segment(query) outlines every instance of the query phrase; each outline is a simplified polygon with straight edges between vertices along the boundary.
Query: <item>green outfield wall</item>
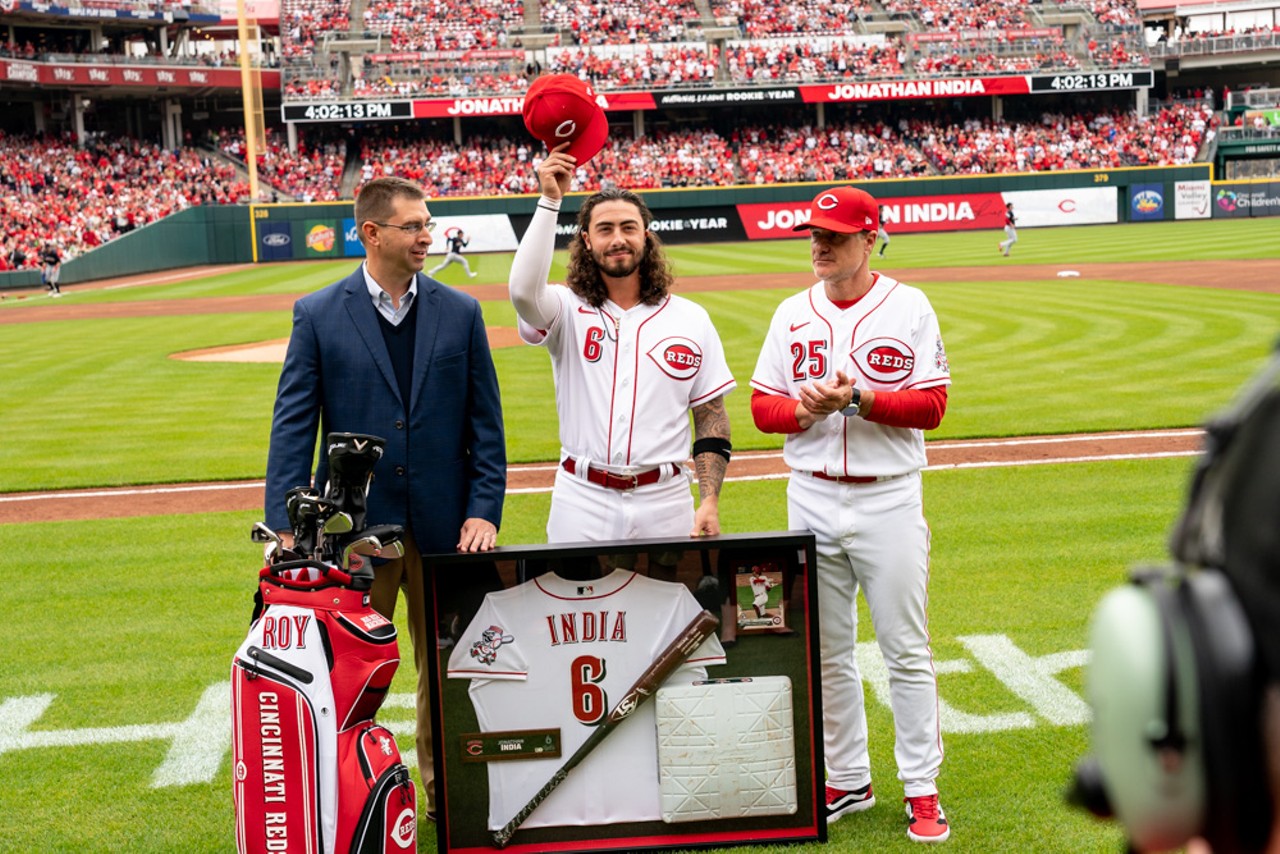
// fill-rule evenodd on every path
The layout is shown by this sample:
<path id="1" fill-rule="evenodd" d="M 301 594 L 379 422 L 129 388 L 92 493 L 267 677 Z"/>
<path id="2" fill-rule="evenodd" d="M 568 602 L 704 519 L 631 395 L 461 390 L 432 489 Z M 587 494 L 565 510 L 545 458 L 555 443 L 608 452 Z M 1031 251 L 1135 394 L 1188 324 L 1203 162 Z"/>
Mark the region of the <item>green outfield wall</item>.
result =
<path id="1" fill-rule="evenodd" d="M 1242 199 L 1240 189 L 1212 182 L 1212 164 L 1200 163 L 1186 166 L 881 180 L 861 184 L 887 205 L 885 217 L 892 233 L 1001 227 L 1005 202 L 1015 202 L 1021 227 L 1280 214 L 1280 181 L 1251 184 L 1254 204 L 1227 209 L 1224 199 Z M 355 237 L 351 201 L 326 203 L 194 207 L 127 234 L 98 249 L 64 263 L 61 280 L 64 285 L 201 265 L 329 258 L 358 257 L 363 251 Z M 667 242 L 704 242 L 791 237 L 790 228 L 826 183 L 648 190 L 643 193 L 656 216 L 654 227 Z M 514 250 L 534 208 L 531 195 L 432 200 L 431 213 L 448 228 L 463 227 L 473 239 L 469 253 Z M 0 289 L 40 286 L 38 270 L 0 273 Z M 565 201 L 564 212 L 576 212 L 585 194 L 573 194 Z M 561 226 L 561 245 L 573 230 L 566 222 Z"/>

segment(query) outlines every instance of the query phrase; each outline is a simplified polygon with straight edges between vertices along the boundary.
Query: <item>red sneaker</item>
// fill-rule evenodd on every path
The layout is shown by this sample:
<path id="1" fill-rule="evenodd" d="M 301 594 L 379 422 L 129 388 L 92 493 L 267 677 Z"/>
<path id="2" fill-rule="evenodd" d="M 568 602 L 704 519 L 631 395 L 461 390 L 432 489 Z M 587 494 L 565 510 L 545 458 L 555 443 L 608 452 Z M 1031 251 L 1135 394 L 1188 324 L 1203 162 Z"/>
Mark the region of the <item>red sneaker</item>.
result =
<path id="1" fill-rule="evenodd" d="M 870 783 L 855 791 L 845 791 L 826 785 L 826 821 L 829 825 L 845 815 L 871 809 L 875 804 L 875 800 Z"/>
<path id="2" fill-rule="evenodd" d="M 925 796 L 904 798 L 909 823 L 908 836 L 912 841 L 929 843 L 946 841 L 949 836 L 949 827 L 945 816 L 940 806 L 938 794 Z"/>

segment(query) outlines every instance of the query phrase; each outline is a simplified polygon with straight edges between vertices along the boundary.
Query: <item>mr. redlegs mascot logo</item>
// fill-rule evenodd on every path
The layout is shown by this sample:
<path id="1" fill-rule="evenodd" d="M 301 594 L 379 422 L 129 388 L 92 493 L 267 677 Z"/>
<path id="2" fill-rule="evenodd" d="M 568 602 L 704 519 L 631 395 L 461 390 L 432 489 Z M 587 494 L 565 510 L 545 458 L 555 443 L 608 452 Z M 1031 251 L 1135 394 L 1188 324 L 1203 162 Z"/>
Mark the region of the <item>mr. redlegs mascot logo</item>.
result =
<path id="1" fill-rule="evenodd" d="M 649 351 L 648 355 L 661 370 L 669 376 L 678 380 L 691 380 L 697 373 L 702 363 L 703 356 L 697 344 L 690 339 L 676 336 L 663 339 Z"/>

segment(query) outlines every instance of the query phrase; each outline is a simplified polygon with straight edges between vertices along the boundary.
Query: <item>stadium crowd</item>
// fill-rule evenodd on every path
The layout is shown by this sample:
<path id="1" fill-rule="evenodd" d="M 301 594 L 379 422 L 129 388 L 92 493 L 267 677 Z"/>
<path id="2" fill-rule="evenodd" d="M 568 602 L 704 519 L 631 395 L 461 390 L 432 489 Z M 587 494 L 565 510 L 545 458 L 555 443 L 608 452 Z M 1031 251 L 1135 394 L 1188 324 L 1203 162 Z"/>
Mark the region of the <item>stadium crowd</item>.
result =
<path id="1" fill-rule="evenodd" d="M 824 128 L 784 125 L 739 127 L 722 135 L 713 130 L 658 130 L 640 138 L 613 133 L 601 153 L 577 170 L 575 189 L 593 190 L 608 184 L 638 189 L 912 177 L 923 175 L 1042 171 L 1058 169 L 1181 164 L 1193 161 L 1206 133 L 1215 123 L 1211 107 L 1171 104 L 1146 117 L 1119 111 L 1073 115 L 1045 114 L 1037 121 L 998 123 L 982 119 L 946 124 L 922 119 L 833 123 Z M 542 153 L 529 139 L 474 135 L 459 147 L 448 141 L 412 138 L 396 128 L 365 134 L 360 143 L 361 184 L 381 175 L 401 175 L 424 184 L 434 196 L 491 195 L 537 192 L 529 163 Z"/>
<path id="2" fill-rule="evenodd" d="M 318 133 L 317 141 L 299 140 L 296 152 L 290 152 L 285 136 L 279 130 L 266 134 L 266 151 L 258 153 L 258 177 L 276 190 L 302 202 L 327 201 L 339 198 L 339 191 L 347 157 L 347 147 L 344 138 L 326 139 Z M 215 136 L 215 143 L 219 150 L 243 165 L 248 155 L 243 134 L 224 130 Z"/>
<path id="3" fill-rule="evenodd" d="M 682 41 L 686 36 L 685 21 L 698 22 L 700 16 L 693 0 L 625 0 L 621 3 L 610 0 L 540 0 L 541 20 L 545 28 L 565 31 L 571 34 L 574 45 L 634 44 Z"/>
<path id="4" fill-rule="evenodd" d="M 0 133 L 0 209 L 6 214 L 2 228 L 4 264 L 8 264 L 13 247 L 25 255 L 24 267 L 36 267 L 40 247 L 51 241 L 65 259 L 79 255 L 122 234 L 189 207 L 202 204 L 232 204 L 247 200 L 249 186 L 238 179 L 234 168 L 205 157 L 193 149 L 171 152 L 157 145 L 126 138 L 93 138 L 80 148 L 72 135 L 33 137 Z"/>

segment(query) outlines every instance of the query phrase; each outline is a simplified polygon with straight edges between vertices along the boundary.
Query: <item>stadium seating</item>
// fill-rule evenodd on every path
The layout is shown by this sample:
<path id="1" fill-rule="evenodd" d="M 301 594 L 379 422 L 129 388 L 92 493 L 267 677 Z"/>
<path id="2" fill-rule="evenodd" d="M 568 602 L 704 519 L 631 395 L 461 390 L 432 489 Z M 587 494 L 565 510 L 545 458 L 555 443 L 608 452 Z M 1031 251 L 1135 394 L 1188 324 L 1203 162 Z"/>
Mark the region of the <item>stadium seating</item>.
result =
<path id="1" fill-rule="evenodd" d="M 0 133 L 0 209 L 5 211 L 4 236 L 25 251 L 28 267 L 35 267 L 37 251 L 46 241 L 54 241 L 65 259 L 78 255 L 119 235 L 193 205 L 235 203 L 248 199 L 248 185 L 237 178 L 234 168 L 214 161 L 187 147 L 177 152 L 127 138 L 91 138 L 84 147 L 78 147 L 73 137 L 33 137 Z"/>
<path id="2" fill-rule="evenodd" d="M 541 20 L 545 28 L 571 33 L 574 44 L 587 45 L 612 44 L 632 44 L 681 41 L 686 39 L 686 22 L 696 25 L 701 21 L 693 0 L 563 0 L 541 0 Z"/>
<path id="3" fill-rule="evenodd" d="M 296 152 L 289 152 L 285 137 L 279 131 L 270 133 L 266 136 L 267 150 L 258 154 L 258 178 L 278 192 L 298 201 L 328 201 L 338 199 L 346 162 L 347 150 L 345 140 L 339 137 L 326 140 L 324 130 L 318 127 L 312 139 L 300 141 Z M 246 160 L 245 139 L 241 132 L 224 131 L 217 137 L 217 145 L 224 153 L 242 163 Z"/>

